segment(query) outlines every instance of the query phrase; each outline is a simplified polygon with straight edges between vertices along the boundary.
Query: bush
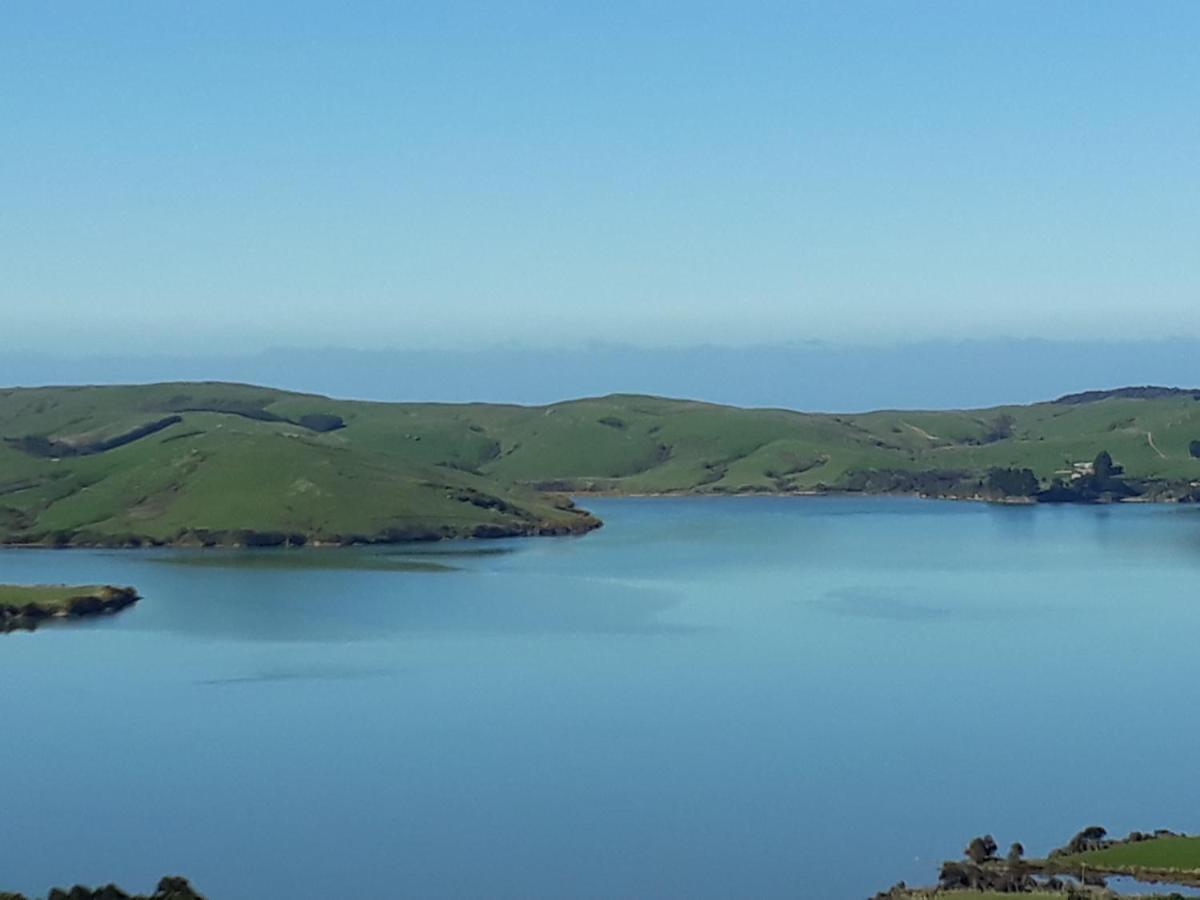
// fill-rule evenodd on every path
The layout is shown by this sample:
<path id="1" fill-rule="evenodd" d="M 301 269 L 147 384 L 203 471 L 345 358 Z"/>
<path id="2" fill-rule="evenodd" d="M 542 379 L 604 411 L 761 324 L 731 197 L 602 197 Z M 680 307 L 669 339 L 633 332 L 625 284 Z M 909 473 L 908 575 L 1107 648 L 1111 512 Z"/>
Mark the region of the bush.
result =
<path id="1" fill-rule="evenodd" d="M 1067 853 L 1076 854 L 1101 849 L 1105 846 L 1105 841 L 1107 834 L 1106 829 L 1100 826 L 1089 826 L 1076 834 L 1066 846 Z"/>
<path id="2" fill-rule="evenodd" d="M 988 429 L 983 438 L 983 443 L 992 443 L 1007 439 L 1012 436 L 1015 420 L 1012 415 L 1005 413 L 999 415 L 988 424 Z"/>
<path id="3" fill-rule="evenodd" d="M 1036 475 L 1031 469 L 1025 468 L 1020 469 L 1012 468 L 993 468 L 988 472 L 987 485 L 989 490 L 1003 496 L 1030 497 L 1038 492 L 1040 485 Z"/>

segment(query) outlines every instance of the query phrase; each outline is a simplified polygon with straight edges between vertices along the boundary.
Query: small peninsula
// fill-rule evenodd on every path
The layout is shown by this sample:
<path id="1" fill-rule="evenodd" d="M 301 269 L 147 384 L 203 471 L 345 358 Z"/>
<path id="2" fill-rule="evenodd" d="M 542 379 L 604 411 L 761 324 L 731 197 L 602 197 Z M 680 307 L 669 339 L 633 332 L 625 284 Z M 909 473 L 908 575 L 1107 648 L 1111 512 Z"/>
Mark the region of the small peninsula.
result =
<path id="1" fill-rule="evenodd" d="M 496 404 L 392 403 L 350 401 L 241 384 L 184 383 L 0 389 L 0 545 L 74 547 L 349 545 L 433 540 L 583 534 L 602 524 L 571 497 L 666 495 L 900 495 L 1015 503 L 1195 502 L 1200 499 L 1200 391 L 1153 387 L 1093 391 L 1029 405 L 973 410 L 916 410 L 839 414 L 744 408 L 639 395 L 612 395 L 533 407 Z"/>
<path id="2" fill-rule="evenodd" d="M 1200 838 L 1160 828 L 1151 832 L 1134 831 L 1124 838 L 1111 838 L 1104 827 L 1090 826 L 1080 831 L 1065 844 L 1050 851 L 1045 858 L 1026 858 L 1024 845 L 1015 842 L 1001 858 L 997 841 L 990 835 L 975 837 L 965 847 L 962 860 L 948 860 L 941 865 L 937 885 L 911 888 L 902 882 L 875 895 L 871 900 L 934 900 L 940 898 L 996 898 L 1017 895 L 1071 898 L 1075 900 L 1114 900 L 1127 896 L 1168 900 L 1182 897 L 1174 888 L 1200 886 Z M 1115 892 L 1106 882 L 1111 877 L 1130 879 L 1140 885 L 1158 886 L 1132 895 Z"/>
<path id="3" fill-rule="evenodd" d="M 33 630 L 48 621 L 59 619 L 75 619 L 112 614 L 128 607 L 141 599 L 135 588 L 106 585 L 72 586 L 64 585 L 22 585 L 0 584 L 0 633 L 22 630 Z"/>

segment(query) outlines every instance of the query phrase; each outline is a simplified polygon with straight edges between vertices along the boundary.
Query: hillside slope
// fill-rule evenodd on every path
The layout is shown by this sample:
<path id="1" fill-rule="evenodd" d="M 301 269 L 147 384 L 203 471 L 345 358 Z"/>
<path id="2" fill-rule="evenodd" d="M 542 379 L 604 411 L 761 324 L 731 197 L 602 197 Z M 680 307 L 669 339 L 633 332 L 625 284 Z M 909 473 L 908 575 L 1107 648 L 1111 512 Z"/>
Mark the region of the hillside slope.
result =
<path id="1" fill-rule="evenodd" d="M 243 544 L 386 542 L 449 537 L 576 533 L 600 524 L 566 500 L 449 466 L 409 449 L 410 438 L 363 431 L 361 438 L 338 421 L 337 412 L 355 405 L 232 384 L 97 388 L 57 388 L 5 391 L 0 398 L 0 539 L 10 543 L 133 545 L 148 543 Z"/>
<path id="2" fill-rule="evenodd" d="M 1190 497 L 1200 474 L 1200 403 L 1195 393 L 1139 389 L 1088 394 L 1030 406 L 968 411 L 886 411 L 853 415 L 808 414 L 783 410 L 748 410 L 689 401 L 619 395 L 534 407 L 475 404 L 401 404 L 346 401 L 243 385 L 215 383 L 179 383 L 136 386 L 31 388 L 0 391 L 0 540 L 11 543 L 105 544 L 180 543 L 218 544 L 383 541 L 462 536 L 575 533 L 599 524 L 565 498 L 566 493 L 774 492 L 869 491 L 988 497 L 988 473 L 995 468 L 1029 469 L 1043 486 L 1070 475 L 1073 466 L 1107 449 L 1145 496 L 1156 499 Z"/>

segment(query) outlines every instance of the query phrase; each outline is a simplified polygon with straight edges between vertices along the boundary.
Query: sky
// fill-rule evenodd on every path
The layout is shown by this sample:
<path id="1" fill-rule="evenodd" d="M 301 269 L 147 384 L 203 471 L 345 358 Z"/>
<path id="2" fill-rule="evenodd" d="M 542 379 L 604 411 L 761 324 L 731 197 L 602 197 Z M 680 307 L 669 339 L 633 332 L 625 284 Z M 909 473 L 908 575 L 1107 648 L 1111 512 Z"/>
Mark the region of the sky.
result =
<path id="1" fill-rule="evenodd" d="M 597 342 L 649 349 L 818 341 L 838 346 L 1011 339 L 1142 341 L 1200 336 L 1200 3 L 1081 2 L 489 3 L 15 2 L 5 5 L 0 58 L 0 353 L 257 354 L 276 347 L 459 352 L 501 345 L 547 351 Z"/>

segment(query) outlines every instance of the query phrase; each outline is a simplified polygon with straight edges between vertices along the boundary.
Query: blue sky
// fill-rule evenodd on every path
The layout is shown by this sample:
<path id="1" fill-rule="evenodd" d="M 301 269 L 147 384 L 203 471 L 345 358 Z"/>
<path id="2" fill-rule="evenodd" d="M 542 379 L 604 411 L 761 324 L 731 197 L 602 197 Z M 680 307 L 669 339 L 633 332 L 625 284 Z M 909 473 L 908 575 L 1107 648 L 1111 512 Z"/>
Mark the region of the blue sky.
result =
<path id="1" fill-rule="evenodd" d="M 411 347 L 558 346 L 594 340 L 648 346 L 804 341 L 882 343 L 965 337 L 1144 338 L 1200 335 L 1200 8 L 1192 2 L 708 4 L 352 3 L 11 3 L 0 31 L 0 348 L 252 352 L 271 346 Z"/>

